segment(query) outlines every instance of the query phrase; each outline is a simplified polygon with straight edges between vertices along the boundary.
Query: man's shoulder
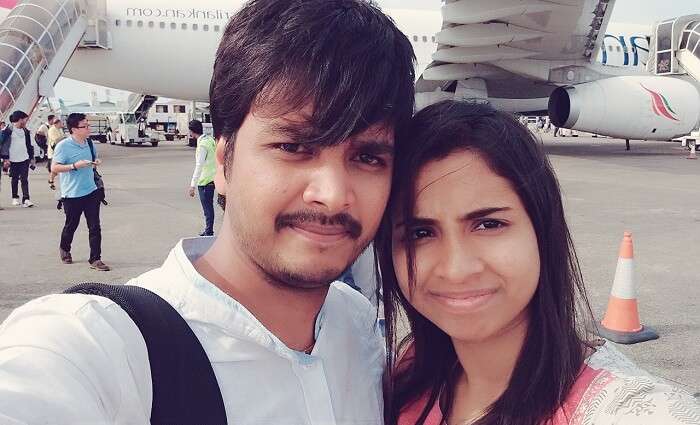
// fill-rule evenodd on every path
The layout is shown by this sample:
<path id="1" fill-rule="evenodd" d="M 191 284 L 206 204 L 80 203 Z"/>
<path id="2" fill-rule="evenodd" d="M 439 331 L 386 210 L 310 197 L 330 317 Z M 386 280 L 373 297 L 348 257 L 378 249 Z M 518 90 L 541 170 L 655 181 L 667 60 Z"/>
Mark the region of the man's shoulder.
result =
<path id="1" fill-rule="evenodd" d="M 145 347 L 145 343 L 136 325 L 121 307 L 109 299 L 95 295 L 77 294 L 52 294 L 32 300 L 14 310 L 0 326 L 0 349 L 18 346 L 28 346 L 57 354 L 68 358 L 89 356 L 97 351 L 118 349 L 125 350 L 127 346 L 138 347 L 137 340 Z"/>
<path id="2" fill-rule="evenodd" d="M 354 328 L 362 334 L 375 334 L 378 314 L 377 310 L 364 295 L 342 282 L 338 281 L 332 283 L 329 292 L 329 303 L 328 308 L 333 311 L 334 315 L 342 316 L 348 325 L 354 325 Z"/>

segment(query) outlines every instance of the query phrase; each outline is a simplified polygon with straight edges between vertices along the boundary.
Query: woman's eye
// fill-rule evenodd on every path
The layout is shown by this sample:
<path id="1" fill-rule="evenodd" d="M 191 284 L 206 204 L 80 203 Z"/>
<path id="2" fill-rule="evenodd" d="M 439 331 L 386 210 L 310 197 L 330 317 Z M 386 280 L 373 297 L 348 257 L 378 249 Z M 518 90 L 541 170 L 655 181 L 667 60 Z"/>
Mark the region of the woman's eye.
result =
<path id="1" fill-rule="evenodd" d="M 501 228 L 506 226 L 506 225 L 503 221 L 490 219 L 491 220 L 483 220 L 477 223 L 475 230 L 492 230 Z"/>
<path id="2" fill-rule="evenodd" d="M 417 228 L 419 229 L 414 229 L 409 232 L 410 239 L 415 240 L 417 240 L 432 237 L 433 235 L 432 231 L 429 229 L 421 228 Z"/>

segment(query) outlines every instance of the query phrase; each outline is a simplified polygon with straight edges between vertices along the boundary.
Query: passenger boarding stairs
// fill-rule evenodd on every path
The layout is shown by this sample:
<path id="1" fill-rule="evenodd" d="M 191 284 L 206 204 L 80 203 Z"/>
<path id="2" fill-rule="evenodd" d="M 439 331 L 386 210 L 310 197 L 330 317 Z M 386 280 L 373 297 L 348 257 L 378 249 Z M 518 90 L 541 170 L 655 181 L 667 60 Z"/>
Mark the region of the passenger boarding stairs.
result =
<path id="1" fill-rule="evenodd" d="M 105 0 L 20 0 L 0 26 L 0 117 L 5 118 L 14 110 L 22 110 L 30 114 L 43 97 L 53 97 L 53 87 L 77 47 L 110 49 L 110 34 L 106 31 L 105 8 Z"/>
<path id="2" fill-rule="evenodd" d="M 696 84 L 700 84 L 700 14 L 684 16 L 655 23 L 653 36 L 650 45 L 650 59 L 647 64 L 647 71 L 660 76 L 686 75 L 693 78 Z"/>
<path id="3" fill-rule="evenodd" d="M 159 97 L 151 95 L 147 95 L 131 94 L 128 100 L 129 105 L 128 108 L 128 112 L 133 112 L 135 116 L 137 122 L 145 121 L 147 116 L 148 112 Z"/>

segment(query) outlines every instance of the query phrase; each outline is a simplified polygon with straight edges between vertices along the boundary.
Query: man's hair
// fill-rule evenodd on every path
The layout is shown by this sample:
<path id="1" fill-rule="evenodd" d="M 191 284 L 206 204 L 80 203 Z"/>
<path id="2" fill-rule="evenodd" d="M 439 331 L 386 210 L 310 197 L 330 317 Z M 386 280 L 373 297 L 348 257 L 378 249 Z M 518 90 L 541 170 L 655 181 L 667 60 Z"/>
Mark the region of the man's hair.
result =
<path id="1" fill-rule="evenodd" d="M 66 126 L 71 134 L 73 129 L 79 127 L 81 121 L 86 119 L 86 115 L 81 113 L 73 113 L 69 114 L 66 120 Z"/>
<path id="2" fill-rule="evenodd" d="M 55 116 L 56 115 L 51 114 L 49 116 L 48 114 L 47 120 L 48 124 L 52 124 L 54 120 Z"/>
<path id="3" fill-rule="evenodd" d="M 9 119 L 11 123 L 15 123 L 21 120 L 28 117 L 28 115 L 24 112 L 20 110 L 16 110 L 11 114 Z"/>
<path id="4" fill-rule="evenodd" d="M 272 106 L 275 115 L 280 116 L 308 105 L 314 107 L 308 123 L 313 132 L 298 142 L 318 143 L 324 146 L 336 144 L 376 123 L 383 123 L 397 127 L 411 118 L 414 101 L 414 54 L 409 40 L 397 28 L 391 19 L 382 13 L 372 2 L 361 0 L 250 0 L 228 23 L 217 51 L 210 89 L 210 109 L 215 137 L 226 140 L 225 171 L 229 168 L 234 147 L 233 137 L 250 111 L 257 107 Z"/>
<path id="5" fill-rule="evenodd" d="M 196 134 L 200 135 L 204 134 L 203 129 L 203 125 L 201 121 L 197 120 L 191 120 L 188 125 L 188 129 Z"/>

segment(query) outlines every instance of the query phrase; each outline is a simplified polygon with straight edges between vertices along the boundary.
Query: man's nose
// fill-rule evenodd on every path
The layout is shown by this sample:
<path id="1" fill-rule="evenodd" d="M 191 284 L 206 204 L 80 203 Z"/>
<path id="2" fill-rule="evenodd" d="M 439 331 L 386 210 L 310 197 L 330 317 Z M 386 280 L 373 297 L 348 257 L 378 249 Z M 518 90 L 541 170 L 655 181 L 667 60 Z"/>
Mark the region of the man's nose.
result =
<path id="1" fill-rule="evenodd" d="M 335 214 L 347 210 L 355 201 L 355 196 L 351 182 L 351 177 L 345 167 L 337 164 L 327 164 L 313 172 L 309 182 L 303 194 L 303 199 L 305 203 L 321 208 L 326 214 Z"/>

